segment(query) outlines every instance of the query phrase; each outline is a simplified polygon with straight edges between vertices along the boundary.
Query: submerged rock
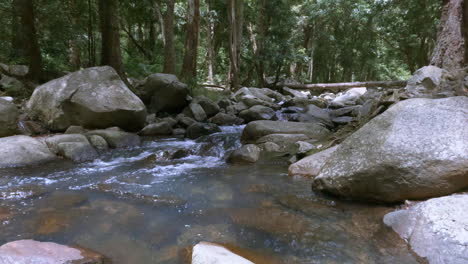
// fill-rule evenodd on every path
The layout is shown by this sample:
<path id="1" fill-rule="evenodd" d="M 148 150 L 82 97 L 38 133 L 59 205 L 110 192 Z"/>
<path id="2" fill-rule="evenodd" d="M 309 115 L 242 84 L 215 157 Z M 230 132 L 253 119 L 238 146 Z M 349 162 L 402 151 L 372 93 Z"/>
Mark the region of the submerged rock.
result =
<path id="1" fill-rule="evenodd" d="M 398 210 L 385 215 L 384 220 L 385 224 L 392 227 L 399 235 L 409 243 L 411 247 L 418 255 L 427 259 L 430 264 L 441 264 L 445 263 L 456 264 L 461 264 L 468 263 L 468 195 L 464 194 L 432 199 L 414 205 L 407 209 Z"/>
<path id="2" fill-rule="evenodd" d="M 98 264 L 104 263 L 104 257 L 101 255 L 92 251 L 80 248 L 75 248 L 51 242 L 42 242 L 31 240 L 20 240 L 6 243 L 0 247 L 0 263 L 30 264 L 35 263 L 40 264 L 44 263 L 51 264 L 64 264 L 75 263 Z"/>
<path id="3" fill-rule="evenodd" d="M 36 88 L 27 105 L 29 111 L 32 118 L 40 120 L 47 124 L 51 130 L 59 131 L 63 131 L 71 125 L 80 125 L 87 128 L 104 128 L 113 126 L 117 126 L 123 129 L 131 131 L 137 131 L 143 127 L 146 119 L 146 108 L 142 101 L 134 94 L 130 90 L 123 82 L 113 68 L 106 66 L 86 69 L 69 74 L 63 77 L 44 84 Z"/>
<path id="4" fill-rule="evenodd" d="M 468 97 L 452 97 L 444 99 L 412 99 L 400 102 L 379 116 L 375 118 L 349 137 L 336 149 L 313 182 L 313 188 L 346 197 L 391 202 L 402 201 L 406 199 L 421 199 L 450 194 L 468 187 Z"/>
<path id="5" fill-rule="evenodd" d="M 31 137 L 25 136 L 12 136 L 10 137 L 0 138 L 0 167 L 16 167 L 25 166 L 36 165 L 52 161 L 57 158 L 49 149 L 46 143 Z"/>
<path id="6" fill-rule="evenodd" d="M 16 125 L 19 114 L 19 112 L 15 104 L 6 100 L 0 98 L 0 137 L 4 137 L 9 136 L 16 134 L 17 130 L 17 125 Z"/>
<path id="7" fill-rule="evenodd" d="M 248 124 L 243 131 L 241 140 L 245 143 L 254 143 L 262 137 L 272 134 L 303 134 L 309 137 L 309 139 L 320 140 L 324 139 L 329 136 L 330 132 L 329 130 L 317 124 L 313 123 L 288 122 L 276 121 L 268 121 L 255 121 Z"/>
<path id="8" fill-rule="evenodd" d="M 254 264 L 254 263 L 232 252 L 223 246 L 212 243 L 205 242 L 201 242 L 193 247 L 192 256 L 192 264 L 228 264 L 226 263 L 233 264 Z"/>

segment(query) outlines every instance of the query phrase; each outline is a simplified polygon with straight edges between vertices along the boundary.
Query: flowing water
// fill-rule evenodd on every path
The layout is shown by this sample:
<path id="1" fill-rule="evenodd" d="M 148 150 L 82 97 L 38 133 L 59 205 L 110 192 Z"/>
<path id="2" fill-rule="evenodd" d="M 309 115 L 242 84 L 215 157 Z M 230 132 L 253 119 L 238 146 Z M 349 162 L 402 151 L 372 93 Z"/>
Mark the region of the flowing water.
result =
<path id="1" fill-rule="evenodd" d="M 64 161 L 32 168 L 0 169 L 0 244 L 19 239 L 33 239 L 81 246 L 103 253 L 115 263 L 183 263 L 190 254 L 190 247 L 200 241 L 220 243 L 260 263 L 420 263 L 400 238 L 382 223 L 382 217 L 391 207 L 351 203 L 313 193 L 310 189 L 310 182 L 304 179 L 292 179 L 287 176 L 287 164 L 280 160 L 263 161 L 253 165 L 230 165 L 225 163 L 226 153 L 240 145 L 239 138 L 242 127 L 224 127 L 223 132 L 208 136 L 195 141 L 177 138 L 147 139 L 141 147 L 104 153 L 99 160 L 79 165 Z"/>

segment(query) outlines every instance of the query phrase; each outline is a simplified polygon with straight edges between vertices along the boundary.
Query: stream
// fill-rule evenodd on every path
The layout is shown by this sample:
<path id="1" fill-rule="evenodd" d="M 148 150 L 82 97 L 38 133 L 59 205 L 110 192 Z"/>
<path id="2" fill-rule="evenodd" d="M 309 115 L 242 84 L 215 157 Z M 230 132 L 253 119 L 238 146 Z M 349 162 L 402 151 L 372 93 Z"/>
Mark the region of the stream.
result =
<path id="1" fill-rule="evenodd" d="M 252 165 L 230 165 L 225 163 L 226 153 L 240 146 L 240 134 L 243 127 L 222 127 L 222 132 L 201 138 L 195 141 L 179 138 L 149 138 L 138 148 L 111 151 L 102 154 L 100 159 L 88 163 L 76 164 L 66 161 L 52 163 L 31 168 L 0 169 L 0 244 L 21 239 L 32 239 L 85 247 L 104 254 L 117 264 L 140 263 L 182 263 L 190 254 L 190 248 L 201 240 L 222 244 L 253 258 L 258 263 L 422 263 L 390 228 L 383 226 L 382 215 L 395 209 L 389 206 L 353 203 L 313 193 L 308 180 L 287 177 L 287 163 L 283 160 L 262 161 Z"/>

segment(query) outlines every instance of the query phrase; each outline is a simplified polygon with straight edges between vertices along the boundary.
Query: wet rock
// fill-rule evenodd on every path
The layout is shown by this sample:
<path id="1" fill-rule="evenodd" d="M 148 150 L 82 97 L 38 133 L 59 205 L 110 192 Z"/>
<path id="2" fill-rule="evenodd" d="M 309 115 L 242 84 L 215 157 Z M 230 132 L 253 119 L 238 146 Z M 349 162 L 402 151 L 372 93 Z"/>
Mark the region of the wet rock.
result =
<path id="1" fill-rule="evenodd" d="M 329 130 L 319 125 L 312 123 L 289 122 L 273 121 L 255 121 L 248 124 L 244 129 L 242 135 L 242 142 L 249 143 L 253 143 L 260 138 L 267 135 L 274 134 L 303 134 L 311 139 L 318 140 L 324 139 L 329 136 Z"/>
<path id="2" fill-rule="evenodd" d="M 106 140 L 110 148 L 123 148 L 139 146 L 141 143 L 140 137 L 138 135 L 131 133 L 109 129 L 104 129 L 106 130 L 95 130 L 91 131 L 86 134 L 87 136 L 96 135 L 100 136 Z"/>
<path id="3" fill-rule="evenodd" d="M 443 75 L 444 75 L 446 71 L 442 69 L 435 66 L 425 66 L 425 67 L 418 69 L 410 79 L 405 87 L 405 91 L 411 95 L 416 96 L 430 93 L 437 89 L 441 83 L 443 79 Z"/>
<path id="4" fill-rule="evenodd" d="M 51 151 L 56 154 L 76 162 L 81 162 L 94 160 L 98 157 L 98 153 L 96 151 L 91 145 L 85 135 L 77 134 L 64 134 L 62 135 L 58 135 L 47 138 L 45 141 Z"/>
<path id="5" fill-rule="evenodd" d="M 106 150 L 110 147 L 109 146 L 106 140 L 102 137 L 98 135 L 88 135 L 87 137 L 90 143 L 95 149 L 100 150 Z"/>
<path id="6" fill-rule="evenodd" d="M 223 113 L 219 113 L 217 114 L 208 120 L 211 124 L 212 123 L 222 126 L 233 125 L 241 125 L 244 121 L 244 120 L 235 116 L 235 115 Z"/>
<path id="7" fill-rule="evenodd" d="M 142 101 L 134 94 L 130 90 L 119 77 L 115 70 L 108 66 L 89 68 L 72 73 L 58 79 L 51 81 L 36 88 L 27 105 L 31 118 L 43 121 L 51 130 L 58 131 L 63 131 L 71 125 L 79 125 L 88 128 L 97 128 L 99 129 L 114 126 L 118 126 L 126 130 L 133 131 L 137 131 L 142 128 L 146 120 L 146 108 Z"/>
<path id="8" fill-rule="evenodd" d="M 70 128 L 69 126 L 65 132 L 65 134 L 84 134 L 88 131 L 87 130 L 80 126 L 70 126 Z"/>
<path id="9" fill-rule="evenodd" d="M 165 135 L 171 135 L 173 134 L 173 130 L 171 125 L 167 122 L 165 121 L 161 121 L 163 122 L 155 123 L 151 124 L 142 129 L 139 133 L 139 135 L 146 136 Z"/>
<path id="10" fill-rule="evenodd" d="M 215 115 L 220 112 L 220 107 L 214 102 L 210 99 L 204 96 L 197 96 L 191 101 L 194 103 L 196 103 L 200 105 L 203 109 L 207 116 L 207 117 L 211 117 Z"/>
<path id="11" fill-rule="evenodd" d="M 13 216 L 13 212 L 7 207 L 1 207 L 0 205 L 0 224 L 2 224 L 2 222 L 7 220 L 11 218 Z"/>
<path id="12" fill-rule="evenodd" d="M 415 253 L 429 261 L 427 262 L 436 264 L 443 263 L 460 264 L 468 262 L 467 248 L 468 240 L 468 194 L 455 195 L 439 198 L 431 199 L 424 202 L 418 203 L 406 209 L 398 210 L 385 215 L 384 220 L 385 224 L 392 227 L 400 236 L 408 242 Z"/>
<path id="13" fill-rule="evenodd" d="M 62 212 L 52 211 L 47 211 L 39 214 L 39 215 L 35 221 L 35 233 L 41 235 L 50 235 L 55 233 L 62 232 L 67 229 L 72 225 L 73 219 L 71 214 Z"/>
<path id="14" fill-rule="evenodd" d="M 252 264 L 254 263 L 240 256 L 235 254 L 226 248 L 222 246 L 216 244 L 204 242 L 201 242 L 193 247 L 192 256 L 192 264 L 222 264 L 226 263 L 235 264 Z"/>
<path id="15" fill-rule="evenodd" d="M 259 120 L 270 120 L 274 118 L 276 114 L 274 110 L 268 107 L 260 105 L 257 105 L 245 110 L 244 110 L 239 113 L 239 117 L 245 120 L 245 122 L 249 122 Z"/>
<path id="16" fill-rule="evenodd" d="M 19 132 L 23 135 L 32 136 L 49 134 L 49 132 L 44 124 L 41 123 L 36 121 L 24 120 L 20 120 L 18 123 L 18 128 Z"/>
<path id="17" fill-rule="evenodd" d="M 338 146 L 335 146 L 314 154 L 310 156 L 304 158 L 293 164 L 289 166 L 288 172 L 289 176 L 299 176 L 308 177 L 312 178 L 319 175 L 321 169 L 325 164 L 332 153 L 336 150 Z"/>
<path id="18" fill-rule="evenodd" d="M 160 112 L 177 113 L 181 111 L 184 107 L 188 105 L 188 100 L 186 100 L 189 93 L 188 86 L 180 81 L 175 75 L 167 74 L 158 73 L 148 76 L 146 79 L 140 90 L 142 91 L 140 95 L 143 101 L 150 106 L 149 107 L 150 111 L 156 113 Z"/>
<path id="19" fill-rule="evenodd" d="M 3 151 L 0 151 L 0 167 L 15 167 L 35 165 L 44 163 L 52 161 L 58 158 L 50 151 L 45 142 L 26 136 L 12 136 L 10 137 L 0 138 L 0 149 Z"/>
<path id="20" fill-rule="evenodd" d="M 217 125 L 208 123 L 199 123 L 197 122 L 188 127 L 186 131 L 186 137 L 190 139 L 196 139 L 200 137 L 205 135 L 209 135 L 214 133 L 221 132 L 221 130 Z"/>
<path id="21" fill-rule="evenodd" d="M 196 122 L 193 118 L 188 117 L 182 114 L 178 114 L 177 117 L 178 124 L 184 128 L 186 128 L 190 126 Z"/>
<path id="22" fill-rule="evenodd" d="M 310 105 L 305 108 L 305 109 L 304 113 L 300 114 L 298 118 L 299 122 L 315 123 L 320 124 L 326 127 L 333 128 L 334 126 L 329 113 L 327 110 L 318 107 L 314 105 Z"/>
<path id="23" fill-rule="evenodd" d="M 255 145 L 251 144 L 247 144 L 249 145 L 245 145 L 231 153 L 228 159 L 228 162 L 233 163 L 254 163 L 258 160 L 260 155 L 261 149 Z"/>
<path id="24" fill-rule="evenodd" d="M 4 137 L 9 136 L 16 134 L 17 130 L 16 124 L 19 116 L 19 112 L 15 104 L 6 100 L 2 99 L 0 99 L 0 137 Z"/>
<path id="25" fill-rule="evenodd" d="M 32 263 L 63 264 L 73 263 L 90 264 L 100 264 L 104 263 L 105 257 L 95 252 L 81 248 L 75 248 L 58 244 L 51 242 L 42 242 L 31 240 L 19 240 L 5 244 L 0 247 L 0 263 L 30 264 Z"/>
<path id="26" fill-rule="evenodd" d="M 359 199 L 365 199 L 389 202 L 402 201 L 406 199 L 421 199 L 450 194 L 468 187 L 468 144 L 468 129 L 468 97 L 452 97 L 444 99 L 411 99 L 400 102 L 372 120 L 345 140 L 333 153 L 314 181 L 313 186 L 315 190 L 320 190 L 347 197 Z"/>

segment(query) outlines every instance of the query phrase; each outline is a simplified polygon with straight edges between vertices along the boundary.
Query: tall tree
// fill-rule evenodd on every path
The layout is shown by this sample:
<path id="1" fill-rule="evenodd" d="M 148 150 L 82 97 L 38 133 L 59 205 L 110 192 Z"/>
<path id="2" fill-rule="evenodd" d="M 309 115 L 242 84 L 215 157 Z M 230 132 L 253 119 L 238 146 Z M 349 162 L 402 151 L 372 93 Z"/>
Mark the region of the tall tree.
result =
<path id="1" fill-rule="evenodd" d="M 163 72 L 166 73 L 175 74 L 176 72 L 175 52 L 174 33 L 174 12 L 175 0 L 167 0 L 167 9 L 164 18 L 163 34 L 164 38 L 164 63 Z"/>
<path id="2" fill-rule="evenodd" d="M 100 26 L 102 39 L 101 58 L 101 65 L 107 65 L 113 67 L 125 82 L 126 80 L 125 74 L 123 68 L 120 44 L 119 10 L 119 0 L 99 0 L 99 6 Z"/>
<path id="3" fill-rule="evenodd" d="M 466 41 L 468 37 L 466 31 L 467 33 L 468 22 L 467 24 L 468 17 L 467 4 L 464 4 L 464 0 L 443 0 L 443 10 L 438 33 L 436 46 L 432 55 L 431 64 L 449 70 L 459 69 L 467 65 L 467 43 Z"/>
<path id="4" fill-rule="evenodd" d="M 32 0 L 14 0 L 13 3 L 14 16 L 19 17 L 18 29 L 14 33 L 13 48 L 17 50 L 17 56 L 22 59 L 29 65 L 29 72 L 27 77 L 31 80 L 36 82 L 40 80 L 42 71 L 42 57 L 35 26 L 34 1 Z"/>
<path id="5" fill-rule="evenodd" d="M 229 81 L 231 88 L 236 89 L 240 86 L 239 76 L 240 72 L 241 47 L 243 31 L 243 4 L 243 0 L 227 0 L 229 26 L 229 43 L 230 65 Z"/>
<path id="6" fill-rule="evenodd" d="M 189 80 L 195 80 L 197 75 L 197 54 L 199 38 L 200 20 L 200 0 L 188 0 L 187 23 L 186 28 L 185 51 L 181 75 L 182 79 L 186 81 Z"/>

